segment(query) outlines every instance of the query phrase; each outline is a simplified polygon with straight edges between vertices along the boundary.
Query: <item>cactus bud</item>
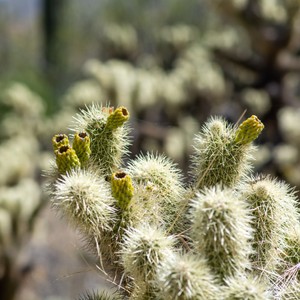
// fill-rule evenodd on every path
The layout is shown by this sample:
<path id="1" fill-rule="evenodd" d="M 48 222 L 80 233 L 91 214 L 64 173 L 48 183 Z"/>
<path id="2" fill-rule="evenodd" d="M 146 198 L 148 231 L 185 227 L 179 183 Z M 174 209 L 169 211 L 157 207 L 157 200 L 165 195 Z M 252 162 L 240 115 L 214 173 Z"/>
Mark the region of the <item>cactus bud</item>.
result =
<path id="1" fill-rule="evenodd" d="M 59 149 L 55 150 L 56 160 L 56 162 L 58 169 L 61 174 L 64 174 L 72 169 L 77 168 L 75 167 L 80 167 L 80 162 L 78 158 L 74 149 L 73 149 L 68 145 L 64 146 L 59 147 Z"/>
<path id="2" fill-rule="evenodd" d="M 111 130 L 117 129 L 117 128 L 122 126 L 129 118 L 129 114 L 128 110 L 124 107 L 120 107 L 118 108 L 112 112 L 110 114 L 107 119 L 106 128 L 106 129 Z"/>
<path id="3" fill-rule="evenodd" d="M 90 148 L 90 139 L 87 133 L 83 132 L 79 133 L 76 133 L 74 137 L 73 145 L 73 149 L 74 149 L 80 161 L 81 165 L 81 166 L 85 165 L 88 160 L 90 156 L 91 151 Z"/>
<path id="4" fill-rule="evenodd" d="M 130 176 L 123 172 L 116 172 L 112 175 L 111 180 L 112 194 L 117 201 L 118 205 L 122 210 L 126 210 L 128 208 L 131 198 L 132 200 L 134 189 L 132 183 L 132 181 Z"/>
<path id="5" fill-rule="evenodd" d="M 59 149 L 61 146 L 65 146 L 69 145 L 69 140 L 66 134 L 57 134 L 55 135 L 54 135 L 52 139 L 52 143 L 54 151 Z"/>
<path id="6" fill-rule="evenodd" d="M 256 139 L 259 135 L 263 129 L 264 127 L 263 123 L 254 115 L 252 115 L 252 116 L 243 122 L 238 128 L 236 132 L 235 139 L 236 143 L 245 145 L 250 143 Z"/>

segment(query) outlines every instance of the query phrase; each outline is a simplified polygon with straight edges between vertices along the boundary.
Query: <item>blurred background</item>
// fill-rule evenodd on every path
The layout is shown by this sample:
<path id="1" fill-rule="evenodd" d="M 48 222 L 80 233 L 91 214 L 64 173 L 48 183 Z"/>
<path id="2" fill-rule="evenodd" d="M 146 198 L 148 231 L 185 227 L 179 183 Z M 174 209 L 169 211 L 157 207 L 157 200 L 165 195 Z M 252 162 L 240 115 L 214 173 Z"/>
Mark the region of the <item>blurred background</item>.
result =
<path id="1" fill-rule="evenodd" d="M 188 168 L 193 136 L 210 115 L 221 115 L 234 124 L 246 110 L 245 116 L 257 115 L 265 124 L 265 129 L 257 142 L 258 148 L 255 158 L 255 172 L 269 173 L 287 181 L 299 191 L 300 183 L 300 6 L 299 0 L 133 0 L 129 1 L 115 0 L 0 0 L 0 299 L 36 300 L 40 299 L 55 300 L 74 299 L 87 290 L 97 290 L 107 283 L 96 269 L 96 261 L 84 251 L 79 235 L 53 212 L 43 188 L 44 184 L 43 172 L 53 159 L 51 139 L 55 133 L 67 133 L 73 115 L 86 105 L 97 102 L 114 106 L 124 105 L 131 111 L 132 143 L 132 157 L 143 151 L 164 152 L 179 164 L 189 182 Z"/>

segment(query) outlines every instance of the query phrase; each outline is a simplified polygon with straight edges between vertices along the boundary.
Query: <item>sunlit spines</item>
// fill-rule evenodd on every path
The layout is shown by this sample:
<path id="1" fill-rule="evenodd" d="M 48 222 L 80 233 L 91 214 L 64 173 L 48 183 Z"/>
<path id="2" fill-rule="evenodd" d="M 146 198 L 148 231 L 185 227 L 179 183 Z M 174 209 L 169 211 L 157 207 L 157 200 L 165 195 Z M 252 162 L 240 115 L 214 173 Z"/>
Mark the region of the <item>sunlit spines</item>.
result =
<path id="1" fill-rule="evenodd" d="M 270 177 L 257 177 L 250 180 L 240 188 L 241 196 L 248 203 L 251 208 L 252 221 L 254 232 L 253 246 L 255 250 L 251 257 L 256 267 L 262 268 L 268 271 L 272 271 L 276 270 L 278 264 L 281 259 L 281 253 L 286 247 L 286 238 L 295 227 L 299 226 L 299 214 L 296 203 L 296 198 L 292 189 L 286 184 Z"/>
<path id="2" fill-rule="evenodd" d="M 52 204 L 58 212 L 65 216 L 74 224 L 85 233 L 88 235 L 100 237 L 102 231 L 110 229 L 115 216 L 114 200 L 111 195 L 109 185 L 105 180 L 86 170 L 75 170 L 62 176 L 56 183 L 54 195 L 52 199 Z"/>
<path id="3" fill-rule="evenodd" d="M 233 190 L 217 186 L 209 189 L 205 189 L 202 193 L 198 193 L 192 202 L 191 215 L 191 234 L 195 248 L 207 259 L 208 264 L 214 273 L 220 280 L 224 280 L 227 276 L 231 276 L 238 272 L 251 268 L 249 258 L 252 251 L 250 240 L 252 237 L 252 230 L 250 222 L 250 213 L 246 205 L 242 200 L 238 199 L 237 194 Z"/>
<path id="4" fill-rule="evenodd" d="M 119 124 L 120 126 L 112 130 L 106 127 L 109 116 L 113 113 L 113 108 L 106 106 L 95 105 L 88 106 L 85 110 L 81 110 L 74 119 L 72 130 L 76 132 L 86 132 L 89 134 L 91 141 L 91 153 L 90 158 L 92 163 L 100 169 L 104 174 L 109 176 L 118 169 L 119 169 L 122 162 L 121 159 L 127 152 L 127 148 L 129 144 L 128 130 L 125 123 Z"/>
<path id="5" fill-rule="evenodd" d="M 150 209 L 149 215 L 153 212 L 161 216 L 166 226 L 170 225 L 176 216 L 176 212 L 183 198 L 185 191 L 183 184 L 183 177 L 180 170 L 177 167 L 170 159 L 163 155 L 149 153 L 146 155 L 139 155 L 136 159 L 129 162 L 129 165 L 126 170 L 131 176 L 136 188 L 136 193 L 140 195 L 140 202 L 138 198 L 136 201 L 137 205 L 145 205 L 146 209 Z M 148 204 L 153 205 L 152 209 Z"/>
<path id="6" fill-rule="evenodd" d="M 225 279 L 225 285 L 222 289 L 222 295 L 219 299 L 230 300 L 269 300 L 274 299 L 270 291 L 270 287 L 262 280 L 258 278 L 245 273 L 246 274 L 239 274 L 233 277 L 229 277 Z"/>
<path id="7" fill-rule="evenodd" d="M 146 224 L 141 224 L 135 228 L 128 229 L 122 243 L 120 252 L 122 264 L 126 273 L 133 277 L 134 283 L 136 286 L 136 291 L 138 299 L 151 299 L 156 288 L 154 280 L 156 276 L 158 265 L 164 260 L 172 254 L 173 250 L 174 238 L 171 236 L 167 236 L 160 228 Z M 148 298 L 144 298 L 146 294 Z"/>
<path id="8" fill-rule="evenodd" d="M 215 117 L 208 120 L 204 125 L 200 133 L 196 135 L 194 145 L 195 153 L 192 158 L 193 162 L 192 174 L 193 174 L 195 180 L 194 185 L 196 189 L 200 189 L 213 186 L 217 184 L 222 184 L 225 186 L 232 187 L 247 175 L 251 169 L 250 161 L 252 157 L 253 147 L 251 143 L 246 145 L 235 143 L 235 128 L 223 119 L 224 118 Z"/>
<path id="9" fill-rule="evenodd" d="M 156 280 L 158 287 L 158 299 L 171 300 L 184 300 L 201 299 L 212 300 L 219 299 L 218 294 L 220 287 L 218 286 L 216 281 L 204 259 L 200 257 L 187 254 L 180 255 L 174 254 L 166 258 L 168 259 L 163 260 L 159 267 Z"/>

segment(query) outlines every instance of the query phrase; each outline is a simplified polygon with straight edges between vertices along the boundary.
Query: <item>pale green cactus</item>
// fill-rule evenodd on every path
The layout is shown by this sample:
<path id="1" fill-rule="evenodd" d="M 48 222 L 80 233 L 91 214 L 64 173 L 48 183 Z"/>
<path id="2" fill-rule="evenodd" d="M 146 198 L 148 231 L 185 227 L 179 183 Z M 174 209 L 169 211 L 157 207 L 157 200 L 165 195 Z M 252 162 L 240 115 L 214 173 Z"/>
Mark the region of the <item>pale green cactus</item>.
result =
<path id="1" fill-rule="evenodd" d="M 157 293 L 158 297 L 155 299 L 176 300 L 201 299 L 213 300 L 211 299 L 220 299 L 219 290 L 220 288 L 210 270 L 206 262 L 203 258 L 192 255 L 172 255 L 167 258 L 167 260 L 163 261 L 159 268 L 157 277 L 159 289 Z"/>
<path id="2" fill-rule="evenodd" d="M 120 288 L 119 293 L 127 300 L 220 300 L 280 300 L 289 299 L 287 295 L 298 295 L 294 287 L 299 285 L 298 266 L 300 244 L 299 231 L 300 226 L 296 195 L 288 185 L 270 177 L 250 176 L 252 166 L 250 160 L 254 148 L 252 144 L 265 126 L 254 115 L 237 127 L 218 117 L 211 118 L 195 138 L 195 153 L 193 157 L 193 180 L 185 185 L 180 171 L 169 159 L 162 155 L 147 154 L 139 156 L 122 166 L 121 156 L 125 154 L 128 143 L 126 124 L 129 114 L 126 108 L 120 107 L 116 109 L 94 105 L 77 115 L 73 128 L 77 132 L 87 132 L 82 135 L 75 135 L 73 145 L 64 145 L 55 150 L 56 155 L 73 151 L 78 160 L 58 157 L 58 168 L 52 172 L 52 205 L 85 234 L 88 247 L 95 252 L 100 261 L 100 269 Z M 87 294 L 86 299 L 116 299 L 112 296 L 101 294 Z M 88 134 L 90 138 L 90 159 L 87 154 L 84 159 L 82 153 L 88 154 Z M 292 278 L 287 276 L 291 270 L 295 271 Z M 61 139 L 67 141 L 66 137 L 62 134 Z"/>
<path id="3" fill-rule="evenodd" d="M 191 218 L 192 222 L 191 231 L 192 238 L 196 249 L 201 253 L 205 254 L 209 265 L 214 273 L 220 280 L 224 280 L 229 276 L 233 276 L 237 273 L 251 268 L 249 258 L 252 251 L 250 241 L 252 237 L 252 232 L 250 214 L 244 201 L 238 198 L 237 194 L 233 190 L 218 186 L 205 190 L 201 193 L 197 194 L 196 199 L 192 200 Z"/>
<path id="4" fill-rule="evenodd" d="M 297 207 L 295 195 L 290 187 L 284 183 L 269 177 L 261 178 L 254 178 L 241 187 L 241 197 L 248 203 L 251 208 L 251 214 L 253 218 L 253 226 L 255 229 L 253 243 L 255 252 L 250 256 L 255 266 L 261 268 L 274 272 L 280 263 L 281 253 L 285 251 L 286 247 L 286 240 L 299 224 L 299 211 Z"/>
<path id="5" fill-rule="evenodd" d="M 166 259 L 172 254 L 174 239 L 172 236 L 167 236 L 163 231 L 156 227 L 150 226 L 146 224 L 142 224 L 136 228 L 130 228 L 125 235 L 120 252 L 121 256 L 122 264 L 124 267 L 125 272 L 132 276 L 136 287 L 135 290 L 135 297 L 139 299 L 154 299 L 155 291 L 158 289 L 152 281 L 156 278 L 157 269 L 161 262 Z"/>
<path id="6" fill-rule="evenodd" d="M 255 277 L 243 274 L 240 274 L 234 277 L 228 277 L 226 280 L 226 285 L 223 289 L 222 295 L 224 300 L 269 300 L 273 299 L 271 292 L 270 292 L 268 284 L 257 277 Z"/>
<path id="7" fill-rule="evenodd" d="M 103 178 L 95 176 L 95 174 L 87 170 L 82 170 L 76 169 L 64 175 L 57 181 L 53 198 L 52 203 L 53 206 L 64 215 L 68 216 L 69 220 L 82 230 L 87 234 L 100 238 L 103 231 L 111 228 L 115 216 L 114 199 L 111 195 L 109 185 Z"/>
<path id="8" fill-rule="evenodd" d="M 129 143 L 127 126 L 123 126 L 125 121 L 127 121 L 129 117 L 128 111 L 124 108 L 118 108 L 114 114 L 114 108 L 106 106 L 93 105 L 82 111 L 76 115 L 72 128 L 76 132 L 87 132 L 91 141 L 91 151 L 90 158 L 95 166 L 103 172 L 106 176 L 110 176 L 113 172 L 117 171 L 121 164 L 122 156 L 127 153 L 127 147 Z"/>
<path id="9" fill-rule="evenodd" d="M 250 131 L 250 138 L 248 137 L 249 131 L 245 131 L 237 130 L 231 125 L 221 118 L 211 118 L 203 127 L 202 131 L 196 136 L 194 148 L 196 152 L 193 158 L 193 168 L 192 172 L 195 176 L 196 188 L 200 189 L 204 187 L 210 187 L 218 184 L 222 184 L 229 187 L 232 187 L 248 175 L 251 168 L 250 160 L 253 152 L 253 147 L 250 142 L 251 138 L 254 139 L 254 134 Z M 257 135 L 257 128 L 254 133 Z M 248 141 L 244 143 L 240 141 Z"/>

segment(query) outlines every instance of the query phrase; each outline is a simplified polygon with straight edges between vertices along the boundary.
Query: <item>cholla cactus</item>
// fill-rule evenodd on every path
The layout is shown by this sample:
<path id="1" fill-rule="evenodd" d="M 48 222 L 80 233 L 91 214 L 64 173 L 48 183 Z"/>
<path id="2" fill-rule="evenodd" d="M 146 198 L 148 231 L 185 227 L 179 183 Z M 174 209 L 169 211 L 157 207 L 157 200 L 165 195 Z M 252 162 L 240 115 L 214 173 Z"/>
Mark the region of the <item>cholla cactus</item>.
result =
<path id="1" fill-rule="evenodd" d="M 194 164 L 193 169 L 193 173 L 196 179 L 196 188 L 200 189 L 204 187 L 209 187 L 218 184 L 222 184 L 229 187 L 233 187 L 240 180 L 250 171 L 251 167 L 249 162 L 253 151 L 253 147 L 250 142 L 254 140 L 259 130 L 257 129 L 258 125 L 250 120 L 245 121 L 237 130 L 231 125 L 221 118 L 211 118 L 209 122 L 204 126 L 202 131 L 196 136 L 195 142 L 195 146 L 196 153 L 193 158 Z"/>
<path id="2" fill-rule="evenodd" d="M 120 209 L 125 210 L 127 209 L 133 196 L 134 190 L 132 183 L 131 177 L 125 173 L 123 172 L 117 172 L 112 175 L 111 180 L 111 188 L 113 197 L 117 200 L 117 203 Z"/>
<path id="3" fill-rule="evenodd" d="M 212 270 L 219 279 L 223 280 L 229 276 L 233 276 L 238 271 L 250 269 L 249 256 L 251 252 L 251 246 L 249 242 L 252 236 L 252 228 L 251 228 L 249 211 L 241 198 L 240 200 L 233 190 L 217 186 L 203 191 L 202 195 L 198 193 L 196 199 L 192 201 L 192 207 L 191 214 L 192 224 L 191 233 L 196 247 L 200 253 L 204 253 Z"/>
<path id="4" fill-rule="evenodd" d="M 60 168 L 60 161 L 51 178 L 56 178 L 52 193 L 53 206 L 79 228 L 89 243 L 89 247 L 95 249 L 106 275 L 117 282 L 124 299 L 139 300 L 157 299 L 198 300 L 233 300 L 288 299 L 286 295 L 297 295 L 295 288 L 300 282 L 296 271 L 293 278 L 285 276 L 289 270 L 299 270 L 300 226 L 295 194 L 286 184 L 270 177 L 249 176 L 251 171 L 252 142 L 258 137 L 264 126 L 256 116 L 252 116 L 237 127 L 218 117 L 211 118 L 196 137 L 193 173 L 194 181 L 184 186 L 182 174 L 166 156 L 152 154 L 140 155 L 121 168 L 121 157 L 126 151 L 128 140 L 125 124 L 130 115 L 125 107 L 113 108 L 92 105 L 78 115 L 72 128 L 77 132 L 86 132 L 82 136 L 76 134 L 72 145 L 58 145 L 54 153 L 74 150 L 79 163 Z M 88 295 L 84 299 L 115 299 L 114 296 Z M 61 141 L 67 142 L 66 136 L 58 135 L 54 140 L 54 146 Z M 90 137 L 90 158 L 88 158 L 89 143 L 86 134 Z M 82 148 L 86 154 L 83 163 Z"/>
<path id="5" fill-rule="evenodd" d="M 72 129 L 76 132 L 86 132 L 89 134 L 91 141 L 91 152 L 90 157 L 95 165 L 106 175 L 110 175 L 120 167 L 122 155 L 124 155 L 127 151 L 127 145 L 130 143 L 127 135 L 127 128 L 123 124 L 129 119 L 129 113 L 126 108 L 120 107 L 116 111 L 111 107 L 104 107 L 96 105 L 93 105 L 84 110 L 75 117 L 75 121 Z"/>
<path id="6" fill-rule="evenodd" d="M 163 261 L 158 270 L 158 287 L 159 285 L 158 299 L 174 300 L 199 299 L 218 299 L 218 287 L 217 283 L 204 259 L 200 257 L 189 255 L 174 255 L 167 258 L 167 260 Z"/>

